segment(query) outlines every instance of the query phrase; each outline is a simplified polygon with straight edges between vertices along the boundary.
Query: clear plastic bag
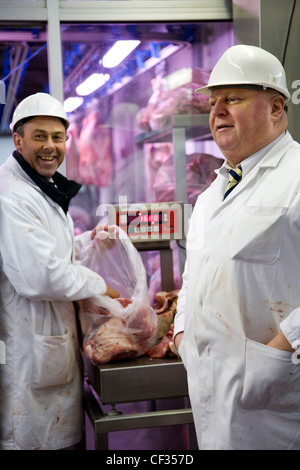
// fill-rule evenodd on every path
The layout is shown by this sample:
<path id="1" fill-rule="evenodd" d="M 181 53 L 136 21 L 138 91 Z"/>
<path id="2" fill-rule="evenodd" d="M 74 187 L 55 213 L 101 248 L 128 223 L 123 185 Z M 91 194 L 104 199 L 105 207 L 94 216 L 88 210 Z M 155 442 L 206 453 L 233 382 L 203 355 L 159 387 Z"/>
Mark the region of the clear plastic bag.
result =
<path id="1" fill-rule="evenodd" d="M 146 273 L 140 256 L 125 232 L 118 227 L 114 227 L 114 231 L 104 231 L 98 230 L 96 237 L 86 245 L 82 247 L 79 256 L 80 263 L 101 275 L 106 282 L 120 293 L 120 298 L 113 299 L 105 295 L 82 300 L 78 302 L 81 327 L 83 335 L 83 349 L 86 356 L 95 364 L 104 364 L 115 360 L 143 355 L 150 348 L 154 345 L 157 339 L 157 316 L 149 301 Z"/>

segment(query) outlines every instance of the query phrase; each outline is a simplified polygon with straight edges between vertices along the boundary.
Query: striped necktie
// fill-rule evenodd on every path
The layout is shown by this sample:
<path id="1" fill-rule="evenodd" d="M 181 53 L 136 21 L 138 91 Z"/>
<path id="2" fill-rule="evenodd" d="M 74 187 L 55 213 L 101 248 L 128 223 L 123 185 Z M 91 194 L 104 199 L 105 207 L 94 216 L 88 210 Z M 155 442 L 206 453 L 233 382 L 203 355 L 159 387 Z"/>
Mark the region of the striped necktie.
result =
<path id="1" fill-rule="evenodd" d="M 228 196 L 228 195 L 235 187 L 240 181 L 242 177 L 242 169 L 240 165 L 236 167 L 228 170 L 229 178 L 229 182 L 226 188 L 226 189 L 223 200 Z"/>

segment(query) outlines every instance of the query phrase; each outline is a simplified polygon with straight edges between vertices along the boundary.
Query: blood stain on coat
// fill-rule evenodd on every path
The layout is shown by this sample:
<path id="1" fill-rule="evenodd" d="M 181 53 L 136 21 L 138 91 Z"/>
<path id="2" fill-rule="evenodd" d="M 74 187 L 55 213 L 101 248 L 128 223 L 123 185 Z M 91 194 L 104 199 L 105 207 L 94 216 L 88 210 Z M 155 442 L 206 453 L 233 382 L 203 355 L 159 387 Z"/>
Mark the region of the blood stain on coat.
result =
<path id="1" fill-rule="evenodd" d="M 229 325 L 224 319 L 221 313 L 217 312 L 217 315 L 221 320 L 226 329 L 227 333 L 227 338 L 230 340 L 232 340 L 232 331 Z"/>
<path id="2" fill-rule="evenodd" d="M 270 305 L 270 309 L 271 311 L 279 314 L 280 318 L 284 319 L 286 316 L 286 314 L 290 313 L 291 310 L 293 310 L 293 308 L 291 305 L 283 303 L 282 301 L 277 301 L 279 302 L 271 302 Z"/>

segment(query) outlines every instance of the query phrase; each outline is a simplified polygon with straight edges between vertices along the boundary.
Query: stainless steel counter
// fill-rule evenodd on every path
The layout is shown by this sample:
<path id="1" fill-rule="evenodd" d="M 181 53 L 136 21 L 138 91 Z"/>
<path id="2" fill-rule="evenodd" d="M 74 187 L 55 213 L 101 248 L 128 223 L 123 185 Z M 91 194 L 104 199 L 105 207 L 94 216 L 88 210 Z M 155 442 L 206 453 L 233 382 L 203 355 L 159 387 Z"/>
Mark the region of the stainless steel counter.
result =
<path id="1" fill-rule="evenodd" d="M 180 359 L 153 359 L 147 356 L 141 357 L 98 366 L 94 366 L 88 359 L 84 357 L 84 368 L 88 384 L 85 388 L 85 409 L 94 428 L 95 440 L 95 449 L 108 449 L 108 433 L 114 431 L 180 424 L 193 424 L 191 408 L 178 409 L 172 410 L 152 411 L 144 413 L 128 414 L 119 414 L 114 406 L 118 404 L 178 397 L 188 397 L 186 371 Z M 110 412 L 104 414 L 101 405 L 111 404 L 112 408 Z M 93 390 L 96 394 L 98 399 L 94 397 Z"/>

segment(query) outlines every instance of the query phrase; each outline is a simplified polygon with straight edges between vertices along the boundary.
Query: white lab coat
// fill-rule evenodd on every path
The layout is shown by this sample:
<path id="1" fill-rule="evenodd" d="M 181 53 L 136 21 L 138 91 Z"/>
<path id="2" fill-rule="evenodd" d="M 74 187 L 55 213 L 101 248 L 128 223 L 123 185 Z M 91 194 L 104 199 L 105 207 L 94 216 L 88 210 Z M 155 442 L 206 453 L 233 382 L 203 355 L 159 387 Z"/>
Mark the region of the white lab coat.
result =
<path id="1" fill-rule="evenodd" d="M 74 249 L 73 226 L 72 219 L 34 184 L 11 155 L 0 170 L 0 340 L 5 343 L 6 363 L 0 365 L 0 449 L 59 449 L 73 445 L 80 440 L 82 429 L 82 386 L 81 363 L 73 301 L 105 292 L 105 283 L 101 277 L 84 267 L 74 264 Z"/>
<path id="2" fill-rule="evenodd" d="M 291 343 L 300 338 L 300 147 L 287 132 L 238 185 L 223 202 L 224 178 L 220 174 L 208 189 L 199 196 L 192 215 L 187 241 L 187 261 L 175 319 L 175 335 L 184 328 L 184 336 L 179 348 L 188 376 L 189 391 L 200 449 L 300 449 L 300 365 L 293 363 L 291 353 L 272 348 L 265 345 L 282 329 Z"/>

